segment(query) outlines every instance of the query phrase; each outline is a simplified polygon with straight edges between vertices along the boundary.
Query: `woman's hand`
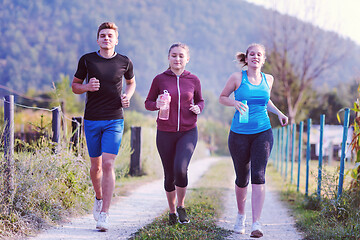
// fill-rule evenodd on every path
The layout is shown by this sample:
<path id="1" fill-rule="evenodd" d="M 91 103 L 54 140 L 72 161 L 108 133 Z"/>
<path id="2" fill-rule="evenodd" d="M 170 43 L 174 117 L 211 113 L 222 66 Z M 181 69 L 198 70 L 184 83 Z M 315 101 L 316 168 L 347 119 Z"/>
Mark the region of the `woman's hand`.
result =
<path id="1" fill-rule="evenodd" d="M 239 101 L 236 101 L 235 99 L 234 105 L 235 109 L 241 113 L 239 114 L 243 114 L 243 112 L 247 111 L 247 109 L 248 107 L 243 103 Z"/>
<path id="2" fill-rule="evenodd" d="M 166 101 L 161 98 L 161 95 L 159 95 L 156 101 L 156 107 L 159 109 L 165 106 L 166 105 Z"/>
<path id="3" fill-rule="evenodd" d="M 280 122 L 280 123 L 282 126 L 286 126 L 288 123 L 288 117 L 282 113 L 281 112 L 278 114 L 278 118 Z"/>
<path id="4" fill-rule="evenodd" d="M 192 105 L 191 103 L 189 110 L 198 115 L 199 113 L 200 115 L 200 107 L 197 105 Z"/>

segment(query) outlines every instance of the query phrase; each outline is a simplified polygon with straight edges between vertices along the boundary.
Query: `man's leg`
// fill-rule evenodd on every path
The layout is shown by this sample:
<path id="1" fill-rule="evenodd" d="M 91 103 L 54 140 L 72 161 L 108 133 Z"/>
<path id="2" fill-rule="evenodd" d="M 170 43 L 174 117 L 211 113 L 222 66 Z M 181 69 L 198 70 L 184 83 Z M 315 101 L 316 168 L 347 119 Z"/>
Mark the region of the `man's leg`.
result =
<path id="1" fill-rule="evenodd" d="M 102 158 L 102 180 L 101 184 L 102 192 L 103 203 L 101 212 L 106 212 L 108 213 L 115 186 L 115 177 L 114 164 L 116 155 L 114 154 L 107 153 L 103 153 Z"/>
<path id="2" fill-rule="evenodd" d="M 97 199 L 99 200 L 103 198 L 102 187 L 102 157 L 100 156 L 98 157 L 91 157 L 91 162 L 90 175 L 94 189 L 96 196 Z"/>

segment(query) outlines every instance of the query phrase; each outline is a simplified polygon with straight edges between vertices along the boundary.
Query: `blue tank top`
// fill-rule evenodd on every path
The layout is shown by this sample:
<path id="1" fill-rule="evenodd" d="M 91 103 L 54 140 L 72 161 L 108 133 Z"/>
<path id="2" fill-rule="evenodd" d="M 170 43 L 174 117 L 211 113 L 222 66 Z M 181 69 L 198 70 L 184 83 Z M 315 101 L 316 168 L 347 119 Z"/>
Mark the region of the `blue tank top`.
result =
<path id="1" fill-rule="evenodd" d="M 241 84 L 238 89 L 234 91 L 235 100 L 239 101 L 246 100 L 249 108 L 249 123 L 239 123 L 239 117 L 240 113 L 236 111 L 233 118 L 231 126 L 231 131 L 241 134 L 254 134 L 265 131 L 271 128 L 270 120 L 268 114 L 267 109 L 267 105 L 270 98 L 270 88 L 265 78 L 265 74 L 261 72 L 262 78 L 260 85 L 254 85 L 249 82 L 247 75 L 247 71 L 242 71 L 242 79 Z"/>

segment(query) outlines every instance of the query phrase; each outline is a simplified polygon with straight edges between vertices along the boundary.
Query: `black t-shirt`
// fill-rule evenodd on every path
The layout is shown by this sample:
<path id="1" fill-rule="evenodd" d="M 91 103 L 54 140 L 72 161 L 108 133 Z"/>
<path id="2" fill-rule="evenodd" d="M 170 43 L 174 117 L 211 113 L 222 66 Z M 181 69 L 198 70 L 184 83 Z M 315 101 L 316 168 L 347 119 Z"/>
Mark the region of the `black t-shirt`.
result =
<path id="1" fill-rule="evenodd" d="M 100 56 L 98 52 L 93 52 L 84 55 L 79 59 L 78 68 L 74 76 L 80 79 L 86 79 L 87 84 L 92 77 L 97 78 L 100 82 L 100 90 L 93 92 L 87 92 L 84 119 L 91 120 L 106 120 L 123 119 L 123 114 L 121 101 L 122 87 L 122 80 L 123 76 L 128 80 L 134 77 L 133 69 L 133 65 L 131 61 L 128 57 L 116 53 L 114 57 L 108 59 Z"/>

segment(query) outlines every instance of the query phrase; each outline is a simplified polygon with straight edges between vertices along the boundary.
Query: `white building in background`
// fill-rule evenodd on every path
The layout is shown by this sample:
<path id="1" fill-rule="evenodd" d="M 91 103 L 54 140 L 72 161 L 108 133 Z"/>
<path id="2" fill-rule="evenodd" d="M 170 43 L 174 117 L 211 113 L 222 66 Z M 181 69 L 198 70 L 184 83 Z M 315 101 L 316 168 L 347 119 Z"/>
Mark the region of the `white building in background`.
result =
<path id="1" fill-rule="evenodd" d="M 341 149 L 343 134 L 343 125 L 324 125 L 323 140 L 323 156 L 329 157 L 329 160 L 331 160 L 333 156 L 341 157 Z M 320 125 L 312 125 L 310 133 L 310 144 L 315 146 L 315 154 L 317 158 L 319 156 L 320 142 Z M 353 128 L 349 127 L 347 136 L 346 147 L 346 157 L 348 160 L 351 159 L 351 149 L 349 148 L 353 135 Z"/>

